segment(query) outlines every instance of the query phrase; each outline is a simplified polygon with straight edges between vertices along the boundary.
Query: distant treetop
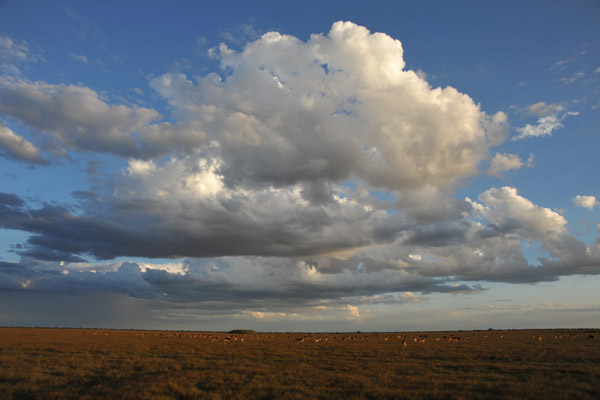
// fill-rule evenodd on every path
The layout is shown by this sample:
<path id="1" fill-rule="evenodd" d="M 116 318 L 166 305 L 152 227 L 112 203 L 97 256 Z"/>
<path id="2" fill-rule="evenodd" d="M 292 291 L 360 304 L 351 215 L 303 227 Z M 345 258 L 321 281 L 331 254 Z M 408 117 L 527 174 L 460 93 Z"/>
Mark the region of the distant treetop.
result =
<path id="1" fill-rule="evenodd" d="M 236 334 L 255 334 L 256 332 L 257 331 L 246 329 L 235 329 L 230 331 L 227 333 Z"/>

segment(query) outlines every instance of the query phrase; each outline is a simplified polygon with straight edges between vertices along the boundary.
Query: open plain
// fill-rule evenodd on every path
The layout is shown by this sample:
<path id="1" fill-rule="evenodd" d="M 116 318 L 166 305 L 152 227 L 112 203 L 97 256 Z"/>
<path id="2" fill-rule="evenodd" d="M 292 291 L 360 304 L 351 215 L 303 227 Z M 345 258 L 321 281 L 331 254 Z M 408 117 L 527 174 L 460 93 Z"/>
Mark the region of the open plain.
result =
<path id="1" fill-rule="evenodd" d="M 111 398 L 116 399 L 174 398 L 193 399 L 260 398 L 315 399 L 597 399 L 600 388 L 600 343 L 594 330 L 552 330 L 377 333 L 244 333 L 72 329 L 0 328 L 0 397 L 11 399 Z"/>

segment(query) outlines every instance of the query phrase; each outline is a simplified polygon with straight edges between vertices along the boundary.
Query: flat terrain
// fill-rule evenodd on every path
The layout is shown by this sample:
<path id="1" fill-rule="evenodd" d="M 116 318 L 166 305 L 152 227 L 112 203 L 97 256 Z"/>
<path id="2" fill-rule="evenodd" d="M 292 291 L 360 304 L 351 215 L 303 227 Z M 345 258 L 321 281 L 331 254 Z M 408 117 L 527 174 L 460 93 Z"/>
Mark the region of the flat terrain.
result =
<path id="1" fill-rule="evenodd" d="M 168 398 L 199 399 L 256 398 L 311 399 L 600 399 L 600 341 L 595 330 L 493 331 L 464 332 L 316 334 L 228 334 L 224 333 L 73 329 L 44 329 L 0 328 L 0 398 L 14 399 L 95 398 L 126 399 Z"/>

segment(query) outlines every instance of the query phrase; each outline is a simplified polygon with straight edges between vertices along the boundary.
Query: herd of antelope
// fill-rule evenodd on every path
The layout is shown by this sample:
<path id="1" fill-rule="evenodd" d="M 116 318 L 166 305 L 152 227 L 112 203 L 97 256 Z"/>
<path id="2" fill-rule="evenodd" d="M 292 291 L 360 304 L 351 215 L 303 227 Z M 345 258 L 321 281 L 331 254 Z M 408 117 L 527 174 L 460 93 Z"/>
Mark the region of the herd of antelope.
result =
<path id="1" fill-rule="evenodd" d="M 297 343 L 356 342 L 376 342 L 380 341 L 400 344 L 403 348 L 407 348 L 410 342 L 421 346 L 430 340 L 436 342 L 448 341 L 452 343 L 460 343 L 466 340 L 473 342 L 478 339 L 482 340 L 489 338 L 503 339 L 504 335 L 497 332 L 488 333 L 484 332 L 461 332 L 462 336 L 455 334 L 442 334 L 430 333 L 431 340 L 427 334 L 417 333 L 385 334 L 386 333 L 324 334 L 313 333 L 309 334 L 275 334 L 259 333 L 247 334 L 187 332 L 177 332 L 165 331 L 161 332 L 151 331 L 117 331 L 113 334 L 124 336 L 134 335 L 143 338 L 147 336 L 181 339 L 198 339 L 221 343 L 268 342 L 275 338 L 286 339 Z M 577 333 L 571 333 L 567 335 L 557 334 L 550 336 L 545 340 L 562 340 L 566 337 L 577 338 Z M 94 335 L 101 334 L 105 336 L 111 335 L 108 331 L 94 331 L 88 332 Z M 533 341 L 543 342 L 545 337 L 538 335 L 532 335 Z M 587 335 L 587 340 L 596 340 L 597 333 Z M 81 333 L 86 334 L 85 329 Z"/>

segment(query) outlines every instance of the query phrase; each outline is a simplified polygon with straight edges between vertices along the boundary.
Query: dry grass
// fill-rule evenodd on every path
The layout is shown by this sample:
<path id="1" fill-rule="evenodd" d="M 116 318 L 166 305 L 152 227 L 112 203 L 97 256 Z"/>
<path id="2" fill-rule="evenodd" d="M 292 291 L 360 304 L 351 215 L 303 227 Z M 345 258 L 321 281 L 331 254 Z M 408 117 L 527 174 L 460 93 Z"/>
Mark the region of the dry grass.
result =
<path id="1" fill-rule="evenodd" d="M 232 398 L 247 399 L 500 399 L 597 399 L 600 388 L 600 341 L 589 337 L 595 331 L 522 331 L 444 332 L 428 333 L 423 344 L 419 333 L 337 334 L 251 334 L 63 329 L 36 329 L 0 328 L 0 398 L 17 399 L 86 399 L 99 398 L 122 399 L 228 399 Z M 460 337 L 460 341 L 450 341 L 451 336 Z"/>

